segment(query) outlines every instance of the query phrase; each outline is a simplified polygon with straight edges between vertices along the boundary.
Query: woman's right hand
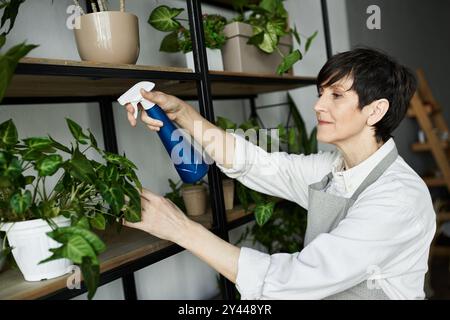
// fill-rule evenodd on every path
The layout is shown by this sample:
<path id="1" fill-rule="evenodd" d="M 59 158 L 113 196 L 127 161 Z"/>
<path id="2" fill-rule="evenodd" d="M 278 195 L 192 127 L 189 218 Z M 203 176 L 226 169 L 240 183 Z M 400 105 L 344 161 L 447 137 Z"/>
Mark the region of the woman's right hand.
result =
<path id="1" fill-rule="evenodd" d="M 150 91 L 148 92 L 141 88 L 141 93 L 142 97 L 149 101 L 158 105 L 165 111 L 169 119 L 176 122 L 182 117 L 183 117 L 190 105 L 178 98 L 174 96 L 158 91 Z M 141 112 L 141 119 L 151 131 L 159 131 L 163 124 L 160 120 L 157 120 L 149 117 L 146 112 Z M 137 122 L 134 116 L 134 107 L 128 103 L 125 107 L 127 111 L 127 117 L 130 124 L 134 127 L 136 126 Z M 140 110 L 144 111 L 142 107 L 139 103 Z"/>

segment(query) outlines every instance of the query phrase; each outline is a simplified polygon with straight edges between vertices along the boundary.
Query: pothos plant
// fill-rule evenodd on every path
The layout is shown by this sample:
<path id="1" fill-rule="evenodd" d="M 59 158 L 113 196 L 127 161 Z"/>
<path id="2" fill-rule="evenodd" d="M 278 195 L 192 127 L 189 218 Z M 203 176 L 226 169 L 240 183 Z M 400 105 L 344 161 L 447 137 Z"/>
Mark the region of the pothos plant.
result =
<path id="1" fill-rule="evenodd" d="M 0 223 L 25 221 L 35 219 L 45 219 L 53 229 L 47 235 L 62 245 L 58 248 L 51 249 L 52 255 L 40 263 L 63 258 L 67 258 L 80 267 L 87 287 L 89 300 L 95 294 L 99 281 L 99 254 L 105 250 L 105 243 L 91 230 L 95 229 L 104 230 L 107 225 L 124 219 L 131 222 L 141 221 L 141 206 L 139 190 L 143 188 L 135 173 L 136 166 L 124 156 L 104 151 L 98 147 L 96 139 L 90 131 L 86 132 L 74 121 L 66 119 L 68 127 L 74 139 L 69 145 L 64 145 L 51 137 L 32 137 L 19 140 L 17 130 L 11 119 L 0 124 Z M 58 227 L 50 219 L 61 215 L 71 220 L 70 227 Z M 103 159 L 103 163 L 90 159 L 86 155 L 87 150 L 95 150 Z M 59 174 L 59 178 L 52 190 L 47 190 L 46 179 Z M 28 174 L 31 170 L 35 174 Z"/>
<path id="2" fill-rule="evenodd" d="M 192 51 L 192 42 L 189 29 L 184 27 L 181 22 L 185 19 L 177 18 L 185 9 L 179 8 L 172 8 L 165 5 L 161 5 L 154 9 L 149 16 L 148 23 L 154 28 L 163 32 L 171 32 L 165 36 L 160 45 L 160 51 L 167 52 L 181 52 L 186 53 Z M 220 49 L 226 41 L 226 38 L 223 32 L 225 26 L 227 22 L 225 17 L 215 14 L 203 14 L 203 23 L 205 38 L 205 47 L 212 49 Z"/>
<path id="3" fill-rule="evenodd" d="M 299 47 L 302 45 L 301 37 L 306 38 L 304 49 L 304 54 L 308 51 L 312 43 L 318 32 L 316 31 L 309 37 L 299 33 L 296 27 L 290 28 L 288 21 L 288 13 L 283 4 L 283 0 L 262 0 L 257 4 L 251 4 L 249 0 L 233 0 L 232 4 L 235 10 L 239 12 L 238 16 L 232 20 L 235 21 L 246 23 L 252 26 L 253 34 L 249 39 L 247 43 L 255 46 L 267 54 L 277 53 L 283 58 L 277 69 L 277 74 L 281 75 L 289 70 L 294 64 L 302 59 L 303 55 L 299 49 L 293 50 L 292 46 L 288 55 L 285 55 L 279 48 L 280 38 L 286 35 L 291 35 L 297 42 Z M 245 11 L 249 11 L 249 14 L 245 14 Z"/>
<path id="4" fill-rule="evenodd" d="M 250 202 L 255 204 L 253 211 L 255 216 L 256 224 L 251 227 L 247 226 L 246 230 L 238 240 L 236 244 L 238 244 L 245 240 L 251 239 L 255 244 L 257 242 L 263 245 L 269 253 L 284 252 L 294 253 L 300 250 L 302 246 L 303 236 L 305 232 L 307 219 L 306 210 L 298 205 L 289 201 L 279 201 L 279 199 L 257 192 L 246 187 L 238 181 L 236 181 L 236 194 L 243 207 L 248 211 Z M 288 103 L 290 115 L 295 125 L 291 126 L 282 124 L 278 125 L 278 132 L 280 143 L 288 153 L 301 154 L 307 155 L 313 153 L 317 153 L 317 148 L 316 127 L 308 136 L 305 124 L 292 97 L 288 93 Z M 235 129 L 239 127 L 228 119 L 218 117 L 216 124 L 223 129 Z M 259 129 L 258 121 L 252 118 L 239 126 L 241 129 L 245 130 L 251 127 Z M 271 144 L 270 136 L 268 136 L 268 146 Z"/>

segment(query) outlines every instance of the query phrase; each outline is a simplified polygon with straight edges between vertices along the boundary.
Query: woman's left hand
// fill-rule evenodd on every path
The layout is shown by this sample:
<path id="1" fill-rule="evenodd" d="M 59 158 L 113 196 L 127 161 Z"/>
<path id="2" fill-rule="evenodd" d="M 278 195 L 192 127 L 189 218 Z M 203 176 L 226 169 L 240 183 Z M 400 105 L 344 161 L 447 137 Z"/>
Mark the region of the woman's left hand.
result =
<path id="1" fill-rule="evenodd" d="M 136 223 L 124 221 L 123 224 L 128 227 L 139 229 L 149 233 L 159 238 L 171 241 L 177 243 L 185 230 L 192 221 L 171 201 L 144 188 L 141 193 L 141 207 L 142 205 L 141 221 Z"/>

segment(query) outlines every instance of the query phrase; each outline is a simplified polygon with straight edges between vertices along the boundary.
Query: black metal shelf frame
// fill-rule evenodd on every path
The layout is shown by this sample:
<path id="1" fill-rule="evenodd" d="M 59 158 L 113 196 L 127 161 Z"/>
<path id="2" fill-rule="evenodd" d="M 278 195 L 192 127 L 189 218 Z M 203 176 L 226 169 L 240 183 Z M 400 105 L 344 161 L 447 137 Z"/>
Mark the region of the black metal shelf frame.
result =
<path id="1" fill-rule="evenodd" d="M 86 77 L 92 79 L 112 78 L 143 79 L 183 80 L 196 82 L 198 97 L 182 97 L 188 100 L 198 100 L 201 115 L 209 121 L 215 122 L 211 81 L 239 81 L 243 83 L 258 83 L 263 84 L 272 81 L 262 77 L 247 77 L 231 76 L 209 73 L 202 19 L 201 1 L 197 0 L 186 0 L 187 4 L 195 67 L 195 72 L 173 72 L 161 71 L 127 70 L 99 67 L 91 67 L 19 63 L 15 72 L 17 74 Z M 117 141 L 113 109 L 113 102 L 117 97 L 103 96 L 88 97 L 74 96 L 72 97 L 15 97 L 5 98 L 1 104 L 23 104 L 95 102 L 99 104 L 104 141 L 105 151 L 118 153 Z M 104 272 L 100 276 L 100 286 L 121 278 L 123 286 L 125 300 L 137 300 L 137 295 L 134 277 L 134 272 L 185 250 L 175 243 L 167 247 L 128 263 Z M 211 231 L 228 242 L 228 232 L 232 229 L 254 220 L 253 215 L 248 215 L 228 223 L 225 210 L 220 172 L 214 163 L 209 170 L 208 175 L 213 223 Z M 70 299 L 87 291 L 83 283 L 81 289 L 75 290 L 64 288 L 40 299 Z M 234 300 L 236 296 L 234 284 L 221 275 L 221 280 L 224 290 L 223 300 Z M 215 96 L 213 100 L 228 99 L 249 99 L 250 103 L 251 115 L 257 116 L 254 93 L 246 96 Z M 326 0 L 322 0 L 322 13 L 324 23 L 327 53 L 331 52 L 330 45 L 328 19 L 326 11 Z M 287 84 L 299 84 L 299 79 L 282 79 Z M 303 85 L 314 85 L 314 81 L 305 79 Z M 215 1 L 203 1 L 212 5 Z"/>

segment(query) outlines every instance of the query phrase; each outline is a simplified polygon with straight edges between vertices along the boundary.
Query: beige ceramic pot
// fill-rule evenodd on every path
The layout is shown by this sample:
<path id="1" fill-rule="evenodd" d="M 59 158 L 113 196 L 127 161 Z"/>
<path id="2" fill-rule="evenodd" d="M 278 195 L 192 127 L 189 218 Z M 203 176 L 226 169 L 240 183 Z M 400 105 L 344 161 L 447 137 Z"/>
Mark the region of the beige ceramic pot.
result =
<path id="1" fill-rule="evenodd" d="M 225 71 L 267 74 L 275 74 L 278 66 L 282 60 L 281 56 L 275 52 L 271 54 L 264 53 L 260 49 L 253 45 L 247 44 L 248 39 L 253 35 L 252 26 L 248 24 L 239 22 L 233 22 L 225 26 L 224 33 L 227 38 L 226 42 L 222 49 L 223 66 Z M 280 51 L 284 54 L 288 54 L 292 45 L 292 36 L 287 35 L 280 38 L 279 47 Z M 287 73 L 292 75 L 292 69 Z"/>
<path id="2" fill-rule="evenodd" d="M 82 60 L 100 62 L 119 64 L 135 64 L 138 58 L 140 49 L 138 20 L 137 16 L 130 13 L 117 11 L 106 11 L 102 12 L 92 13 L 79 16 L 76 24 L 80 28 L 75 28 L 74 31 L 78 52 Z"/>
<path id="3" fill-rule="evenodd" d="M 206 214 L 206 208 L 207 198 L 206 187 L 203 185 L 195 185 L 193 186 L 182 186 L 181 193 L 185 204 L 186 210 L 188 215 L 193 216 L 197 216 Z"/>
<path id="4" fill-rule="evenodd" d="M 225 208 L 226 210 L 230 210 L 233 209 L 234 203 L 234 180 L 232 179 L 225 179 L 222 181 L 224 198 Z"/>

